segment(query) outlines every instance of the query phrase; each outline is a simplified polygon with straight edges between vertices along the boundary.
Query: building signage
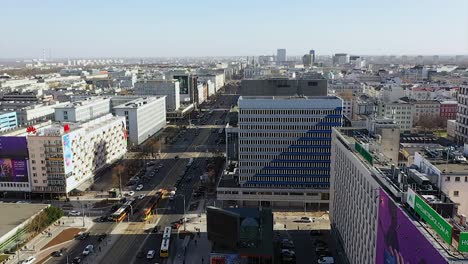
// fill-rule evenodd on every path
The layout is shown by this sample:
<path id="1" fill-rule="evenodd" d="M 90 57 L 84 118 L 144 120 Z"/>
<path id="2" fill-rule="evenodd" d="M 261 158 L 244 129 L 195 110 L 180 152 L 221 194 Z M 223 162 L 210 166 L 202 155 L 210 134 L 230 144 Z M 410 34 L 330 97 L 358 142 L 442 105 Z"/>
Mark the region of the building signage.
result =
<path id="1" fill-rule="evenodd" d="M 407 195 L 407 202 L 430 226 L 441 236 L 443 240 L 449 244 L 451 244 L 452 240 L 452 226 L 441 216 L 429 205 L 418 195 L 411 189 L 409 187 Z"/>
<path id="2" fill-rule="evenodd" d="M 460 233 L 458 249 L 461 252 L 468 252 L 468 232 L 462 232 Z"/>

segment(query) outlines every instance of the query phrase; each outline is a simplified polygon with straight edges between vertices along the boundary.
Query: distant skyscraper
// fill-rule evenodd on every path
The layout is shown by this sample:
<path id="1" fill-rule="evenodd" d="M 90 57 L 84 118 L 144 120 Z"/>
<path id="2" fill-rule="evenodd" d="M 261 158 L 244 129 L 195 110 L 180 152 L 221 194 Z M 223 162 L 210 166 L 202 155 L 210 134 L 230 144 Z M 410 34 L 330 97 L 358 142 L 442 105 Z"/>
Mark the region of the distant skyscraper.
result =
<path id="1" fill-rule="evenodd" d="M 315 62 L 315 50 L 311 49 L 313 50 L 310 50 L 309 54 L 312 56 L 312 66 Z"/>
<path id="2" fill-rule="evenodd" d="M 312 55 L 310 54 L 305 54 L 302 58 L 302 60 L 304 67 L 307 67 L 311 66 L 312 62 Z"/>
<path id="3" fill-rule="evenodd" d="M 286 60 L 286 49 L 277 49 L 277 56 L 276 61 L 279 62 L 285 62 Z"/>

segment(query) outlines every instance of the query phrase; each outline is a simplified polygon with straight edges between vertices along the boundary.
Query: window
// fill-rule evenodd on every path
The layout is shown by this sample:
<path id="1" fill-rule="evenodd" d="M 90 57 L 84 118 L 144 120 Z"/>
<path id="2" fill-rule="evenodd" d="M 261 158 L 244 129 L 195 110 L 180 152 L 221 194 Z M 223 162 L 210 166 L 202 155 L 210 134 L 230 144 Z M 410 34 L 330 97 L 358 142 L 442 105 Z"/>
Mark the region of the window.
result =
<path id="1" fill-rule="evenodd" d="M 450 181 L 450 177 L 446 177 L 445 181 L 448 182 Z"/>
<path id="2" fill-rule="evenodd" d="M 460 182 L 460 177 L 455 177 L 455 181 L 457 182 Z"/>
<path id="3" fill-rule="evenodd" d="M 459 195 L 459 191 L 454 191 L 453 193 L 454 197 L 458 197 Z"/>

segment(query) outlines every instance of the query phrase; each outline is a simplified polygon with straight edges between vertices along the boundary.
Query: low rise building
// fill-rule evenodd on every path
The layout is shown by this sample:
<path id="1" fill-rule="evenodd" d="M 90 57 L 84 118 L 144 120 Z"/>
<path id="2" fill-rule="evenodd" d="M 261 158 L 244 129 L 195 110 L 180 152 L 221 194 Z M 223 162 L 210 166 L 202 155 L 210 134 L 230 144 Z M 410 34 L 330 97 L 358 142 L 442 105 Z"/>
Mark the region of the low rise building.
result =
<path id="1" fill-rule="evenodd" d="M 21 108 L 16 110 L 18 121 L 18 125 L 30 125 L 35 123 L 49 120 L 53 120 L 55 115 L 55 108 L 58 107 L 63 106 L 68 104 L 68 102 L 61 103 L 55 102 L 50 102 L 45 104 L 37 105 L 33 105 Z"/>
<path id="2" fill-rule="evenodd" d="M 413 125 L 413 121 L 414 105 L 400 100 L 401 101 L 396 101 L 389 103 L 379 103 L 379 110 L 378 114 L 380 118 L 381 117 L 391 119 L 395 121 L 399 125 L 402 132 L 407 131 L 411 131 Z"/>
<path id="3" fill-rule="evenodd" d="M 100 97 L 90 97 L 83 100 L 72 102 L 62 106 L 56 107 L 54 113 L 55 121 L 62 122 L 80 122 L 90 120 L 100 116 L 105 115 L 111 112 L 110 103 L 110 98 Z"/>
<path id="4" fill-rule="evenodd" d="M 18 124 L 16 112 L 12 111 L 8 112 L 4 111 L 0 111 L 0 132 L 3 131 L 11 129 L 16 128 Z"/>
<path id="5" fill-rule="evenodd" d="M 414 124 L 418 124 L 418 122 L 422 119 L 428 119 L 432 120 L 440 117 L 441 112 L 441 105 L 438 101 L 432 100 L 422 100 L 418 101 L 410 102 L 414 105 L 413 120 Z"/>
<path id="6" fill-rule="evenodd" d="M 455 120 L 456 118 L 457 111 L 458 105 L 457 101 L 444 101 L 440 102 L 440 117 L 441 117 L 447 120 Z"/>

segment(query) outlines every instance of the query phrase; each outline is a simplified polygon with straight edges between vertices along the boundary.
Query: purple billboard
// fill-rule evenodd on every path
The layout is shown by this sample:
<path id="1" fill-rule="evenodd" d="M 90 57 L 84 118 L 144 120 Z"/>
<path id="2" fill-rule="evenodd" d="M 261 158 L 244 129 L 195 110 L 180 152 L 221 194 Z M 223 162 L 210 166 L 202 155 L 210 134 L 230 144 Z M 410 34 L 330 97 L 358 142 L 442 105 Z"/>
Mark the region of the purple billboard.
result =
<path id="1" fill-rule="evenodd" d="M 17 158 L 24 159 L 28 158 L 28 153 L 26 137 L 0 137 L 0 158 Z"/>
<path id="2" fill-rule="evenodd" d="M 383 190 L 380 190 L 380 198 L 378 218 L 378 228 L 376 248 L 376 259 L 375 263 L 380 264 L 401 264 L 412 263 L 417 264 L 432 263 L 436 264 L 441 263 L 448 263 L 407 216 L 393 201 Z"/>
<path id="3" fill-rule="evenodd" d="M 27 166 L 27 161 L 25 160 L 13 159 L 6 159 L 0 158 L 0 181 L 3 182 L 26 182 L 28 181 Z"/>

